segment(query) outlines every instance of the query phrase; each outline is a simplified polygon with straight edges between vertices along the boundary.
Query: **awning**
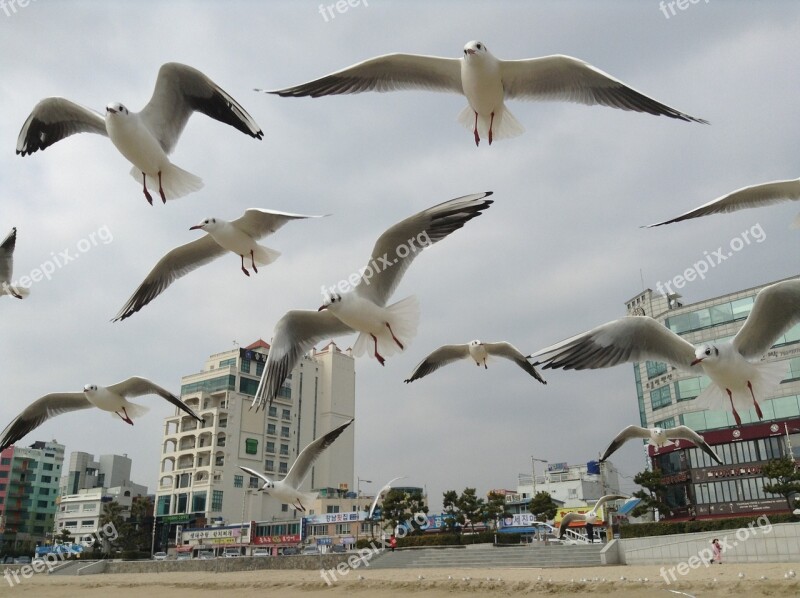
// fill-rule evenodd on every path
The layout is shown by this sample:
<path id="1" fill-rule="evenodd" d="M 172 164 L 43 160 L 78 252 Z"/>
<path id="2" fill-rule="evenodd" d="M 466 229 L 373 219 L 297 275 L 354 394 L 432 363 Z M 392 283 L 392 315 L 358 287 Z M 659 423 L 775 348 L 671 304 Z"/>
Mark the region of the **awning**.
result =
<path id="1" fill-rule="evenodd" d="M 638 497 L 627 501 L 618 509 L 617 514 L 620 515 L 627 515 L 642 501 Z"/>

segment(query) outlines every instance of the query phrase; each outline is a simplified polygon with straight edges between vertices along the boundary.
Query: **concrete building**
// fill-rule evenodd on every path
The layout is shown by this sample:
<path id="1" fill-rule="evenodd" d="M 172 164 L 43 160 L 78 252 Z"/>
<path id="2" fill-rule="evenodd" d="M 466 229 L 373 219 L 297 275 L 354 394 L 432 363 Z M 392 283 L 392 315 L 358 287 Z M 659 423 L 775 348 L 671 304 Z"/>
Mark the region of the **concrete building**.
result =
<path id="1" fill-rule="evenodd" d="M 561 502 L 565 508 L 580 507 L 592 505 L 603 495 L 620 493 L 619 484 L 619 474 L 612 462 L 608 461 L 601 464 L 596 461 L 591 461 L 586 464 L 580 465 L 570 465 L 566 463 L 546 463 L 545 471 L 540 475 L 535 475 L 535 484 L 531 483 L 532 474 L 519 474 L 517 492 L 522 501 L 529 501 L 532 496 L 540 492 L 548 492 L 554 500 Z"/>
<path id="2" fill-rule="evenodd" d="M 796 460 L 800 455 L 800 345 L 800 325 L 796 325 L 780 338 L 766 355 L 766 361 L 786 361 L 786 377 L 778 389 L 766 396 L 758 396 L 764 419 L 760 422 L 753 408 L 740 414 L 743 426 L 737 426 L 732 413 L 727 410 L 698 410 L 692 402 L 710 383 L 708 377 L 685 373 L 664 363 L 648 361 L 634 364 L 634 374 L 641 425 L 669 427 L 683 424 L 703 434 L 706 441 L 714 447 L 725 464 L 718 466 L 698 449 L 679 444 L 656 451 L 650 446 L 647 450 L 651 465 L 661 470 L 669 487 L 665 501 L 673 508 L 661 516 L 674 519 L 704 518 L 789 509 L 782 498 L 767 495 L 762 491 L 765 480 L 759 471 L 766 461 L 793 452 Z M 736 334 L 751 311 L 756 294 L 768 283 L 687 305 L 678 294 L 663 295 L 648 289 L 626 302 L 628 315 L 648 315 L 695 345 L 727 339 Z"/>
<path id="3" fill-rule="evenodd" d="M 0 547 L 16 548 L 28 544 L 30 548 L 36 543 L 45 543 L 52 534 L 62 468 L 64 457 L 64 446 L 54 440 L 49 442 L 36 441 L 30 447 L 10 446 L 0 454 Z"/>
<path id="4" fill-rule="evenodd" d="M 156 499 L 156 512 L 159 525 L 157 544 L 163 546 L 181 536 L 177 527 L 198 529 L 214 522 L 233 523 L 295 519 L 299 516 L 290 505 L 280 503 L 266 493 L 256 491 L 261 484 L 240 470 L 239 465 L 250 467 L 278 480 L 283 478 L 302 449 L 310 442 L 353 417 L 355 406 L 355 382 L 354 361 L 349 350 L 342 352 L 332 341 L 320 351 L 312 351 L 303 357 L 291 373 L 272 406 L 258 411 L 250 408 L 268 355 L 269 345 L 262 340 L 244 348 L 238 348 L 209 356 L 200 372 L 182 377 L 181 398 L 204 419 L 201 424 L 176 409 L 174 416 L 166 417 Z M 303 491 L 329 487 L 347 490 L 354 477 L 354 429 L 351 425 L 320 458 L 302 486 Z"/>
<path id="5" fill-rule="evenodd" d="M 94 456 L 84 452 L 75 451 L 70 454 L 69 466 L 65 468 L 61 480 L 60 494 L 64 495 L 75 494 L 85 489 L 104 488 L 111 488 L 125 486 L 130 486 L 139 494 L 143 495 L 147 493 L 146 487 L 133 483 L 130 478 L 132 462 L 126 455 L 101 455 L 96 462 Z"/>

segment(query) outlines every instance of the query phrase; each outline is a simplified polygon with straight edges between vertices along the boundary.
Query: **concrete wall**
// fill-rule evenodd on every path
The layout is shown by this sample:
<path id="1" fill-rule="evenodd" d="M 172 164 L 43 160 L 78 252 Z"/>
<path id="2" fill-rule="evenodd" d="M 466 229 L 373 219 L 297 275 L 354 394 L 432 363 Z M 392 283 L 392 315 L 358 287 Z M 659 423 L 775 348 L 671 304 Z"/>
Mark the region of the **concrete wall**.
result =
<path id="1" fill-rule="evenodd" d="M 90 571 L 94 573 L 132 573 L 187 572 L 203 571 L 210 572 L 230 572 L 269 569 L 297 569 L 308 570 L 331 569 L 342 563 L 347 563 L 349 557 L 358 557 L 358 553 L 320 555 L 305 556 L 301 555 L 272 557 L 255 557 L 219 558 L 208 560 L 195 559 L 180 561 L 173 560 L 155 561 L 107 561 L 102 571 Z"/>
<path id="2" fill-rule="evenodd" d="M 759 516 L 747 527 L 737 529 L 664 536 L 657 536 L 616 540 L 608 544 L 601 555 L 604 564 L 657 565 L 677 565 L 686 561 L 691 557 L 710 555 L 711 540 L 718 538 L 723 548 L 722 561 L 726 563 L 797 562 L 800 557 L 800 523 L 770 524 L 766 516 Z"/>

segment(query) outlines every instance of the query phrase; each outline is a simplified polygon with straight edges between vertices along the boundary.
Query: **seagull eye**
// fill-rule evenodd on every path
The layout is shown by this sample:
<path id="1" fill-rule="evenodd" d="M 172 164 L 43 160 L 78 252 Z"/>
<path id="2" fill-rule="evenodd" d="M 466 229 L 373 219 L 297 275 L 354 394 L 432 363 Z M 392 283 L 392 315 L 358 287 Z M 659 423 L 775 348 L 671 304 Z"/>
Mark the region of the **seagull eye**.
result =
<path id="1" fill-rule="evenodd" d="M 482 46 L 479 42 L 479 44 L 477 44 L 477 48 L 480 49 L 482 48 Z"/>
<path id="2" fill-rule="evenodd" d="M 711 353 L 711 352 L 710 348 L 707 348 L 705 352 L 705 355 L 709 356 Z"/>

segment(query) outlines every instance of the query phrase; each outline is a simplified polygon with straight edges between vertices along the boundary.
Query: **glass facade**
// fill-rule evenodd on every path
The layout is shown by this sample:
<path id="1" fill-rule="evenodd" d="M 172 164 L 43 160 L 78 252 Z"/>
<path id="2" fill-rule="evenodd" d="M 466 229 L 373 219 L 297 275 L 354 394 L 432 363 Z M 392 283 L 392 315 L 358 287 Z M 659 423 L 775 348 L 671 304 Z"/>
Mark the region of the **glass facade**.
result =
<path id="1" fill-rule="evenodd" d="M 188 394 L 200 392 L 208 392 L 208 393 L 226 390 L 235 390 L 236 375 L 227 375 L 199 382 L 185 384 L 181 386 L 181 396 Z"/>

